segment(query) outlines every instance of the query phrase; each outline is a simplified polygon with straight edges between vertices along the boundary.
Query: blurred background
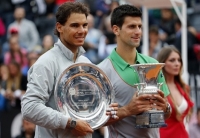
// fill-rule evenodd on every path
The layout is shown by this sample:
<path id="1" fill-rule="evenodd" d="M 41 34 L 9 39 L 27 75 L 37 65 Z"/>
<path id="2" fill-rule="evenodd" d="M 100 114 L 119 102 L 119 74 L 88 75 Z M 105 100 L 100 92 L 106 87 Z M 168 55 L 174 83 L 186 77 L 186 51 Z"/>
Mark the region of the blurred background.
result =
<path id="1" fill-rule="evenodd" d="M 35 125 L 21 119 L 21 111 L 20 100 L 26 90 L 27 78 L 27 71 L 41 55 L 53 47 L 54 42 L 57 42 L 57 37 L 53 34 L 56 21 L 54 16 L 59 5 L 67 1 L 78 1 L 87 4 L 90 9 L 90 15 L 88 16 L 89 30 L 83 46 L 86 51 L 85 55 L 94 63 L 97 64 L 107 57 L 116 46 L 116 41 L 115 36 L 112 32 L 110 24 L 110 15 L 114 8 L 118 7 L 121 4 L 135 4 L 132 0 L 0 0 L 0 138 L 25 138 L 27 135 L 33 137 Z M 186 22 L 187 41 L 186 48 L 187 56 L 183 62 L 187 62 L 187 67 L 184 71 L 188 73 L 188 77 L 186 81 L 189 85 L 191 90 L 190 95 L 195 104 L 192 116 L 188 125 L 188 126 L 197 122 L 197 117 L 196 115 L 197 107 L 200 107 L 200 80 L 200 7 L 200 0 L 180 0 L 186 4 L 186 19 L 182 21 Z M 175 9 L 171 6 L 147 10 L 148 25 L 148 50 L 145 54 L 150 56 L 156 58 L 157 54 L 163 46 L 168 46 L 173 45 L 181 51 L 182 45 L 181 41 L 182 29 L 182 23 L 178 17 Z M 103 138 L 108 136 L 105 128 L 101 128 L 93 134 L 93 138 Z M 143 39 L 140 46 L 137 50 L 143 53 L 144 39 Z M 143 10 L 145 5 L 136 4 L 135 6 Z M 143 26 L 143 30 L 145 30 L 147 26 Z M 180 11 L 184 11 L 180 7 Z M 152 3 L 155 5 L 159 3 Z"/>

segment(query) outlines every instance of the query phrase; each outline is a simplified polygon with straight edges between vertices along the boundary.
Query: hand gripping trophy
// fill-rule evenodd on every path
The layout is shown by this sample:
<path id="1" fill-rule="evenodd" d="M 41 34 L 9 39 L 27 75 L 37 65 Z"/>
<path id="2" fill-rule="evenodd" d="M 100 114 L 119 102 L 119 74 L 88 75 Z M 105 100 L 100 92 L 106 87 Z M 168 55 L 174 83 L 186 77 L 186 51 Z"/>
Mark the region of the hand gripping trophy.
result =
<path id="1" fill-rule="evenodd" d="M 132 66 L 138 74 L 139 76 L 139 83 L 134 85 L 137 89 L 138 91 L 138 96 L 142 95 L 143 94 L 158 94 L 157 90 L 162 86 L 162 83 L 158 83 L 157 80 L 157 78 L 161 69 L 163 68 L 164 64 L 165 63 L 149 63 L 145 64 L 140 64 L 132 65 Z M 164 119 L 164 112 L 160 110 L 158 110 L 154 108 L 154 109 L 144 112 L 135 116 L 135 128 L 150 128 L 165 127 L 166 125 Z"/>

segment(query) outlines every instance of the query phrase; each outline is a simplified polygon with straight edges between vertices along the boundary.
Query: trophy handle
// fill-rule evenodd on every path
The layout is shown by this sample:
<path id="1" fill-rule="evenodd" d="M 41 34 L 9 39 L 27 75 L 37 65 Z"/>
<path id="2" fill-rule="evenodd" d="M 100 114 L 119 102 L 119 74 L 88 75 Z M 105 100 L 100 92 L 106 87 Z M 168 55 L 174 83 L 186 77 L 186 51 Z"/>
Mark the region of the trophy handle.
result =
<path id="1" fill-rule="evenodd" d="M 157 83 L 157 86 L 159 90 L 160 90 L 160 89 L 163 84 L 164 83 Z"/>
<path id="2" fill-rule="evenodd" d="M 137 88 L 138 93 L 139 91 L 139 84 L 134 84 L 133 87 L 136 88 Z"/>

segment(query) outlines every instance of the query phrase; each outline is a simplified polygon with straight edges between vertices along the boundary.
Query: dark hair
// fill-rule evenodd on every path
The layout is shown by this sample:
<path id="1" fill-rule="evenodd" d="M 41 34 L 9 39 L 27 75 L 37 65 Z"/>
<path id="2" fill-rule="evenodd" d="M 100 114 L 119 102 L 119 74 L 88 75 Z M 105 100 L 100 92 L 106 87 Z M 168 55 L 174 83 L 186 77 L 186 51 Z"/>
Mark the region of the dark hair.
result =
<path id="1" fill-rule="evenodd" d="M 116 25 L 121 28 L 124 22 L 125 17 L 129 16 L 134 17 L 142 17 L 142 13 L 141 13 L 140 9 L 139 9 L 136 7 L 131 5 L 125 4 L 124 5 L 120 5 L 120 6 L 114 9 L 111 15 L 111 26 Z"/>
<path id="2" fill-rule="evenodd" d="M 66 2 L 62 4 L 58 9 L 56 13 L 56 22 L 58 22 L 62 25 L 64 25 L 72 13 L 78 13 L 85 14 L 86 18 L 87 17 L 89 13 L 89 9 L 85 4 L 78 2 Z M 59 37 L 60 37 L 60 33 L 58 32 L 56 28 L 55 27 L 54 34 L 57 35 Z"/>

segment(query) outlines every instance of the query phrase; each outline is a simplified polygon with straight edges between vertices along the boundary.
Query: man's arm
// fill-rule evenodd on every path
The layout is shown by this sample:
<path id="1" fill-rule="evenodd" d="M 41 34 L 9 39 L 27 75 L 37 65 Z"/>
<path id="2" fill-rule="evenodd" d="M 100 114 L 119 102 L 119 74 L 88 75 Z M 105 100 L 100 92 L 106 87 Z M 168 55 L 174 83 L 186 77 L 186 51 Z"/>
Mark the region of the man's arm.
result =
<path id="1" fill-rule="evenodd" d="M 147 111 L 152 109 L 152 101 L 148 100 L 148 99 L 152 98 L 152 95 L 148 94 L 140 95 L 142 96 L 137 96 L 137 92 L 136 92 L 133 97 L 129 103 L 129 104 L 126 105 L 122 107 L 119 107 L 116 115 L 119 117 L 118 119 L 110 118 L 106 124 L 104 125 L 110 125 L 120 120 L 121 120 L 126 117 L 139 114 L 140 113 Z"/>
<path id="2" fill-rule="evenodd" d="M 23 118 L 37 125 L 45 127 L 51 129 L 56 129 L 60 128 L 65 129 L 68 119 L 68 117 L 58 111 L 46 106 L 45 104 L 49 101 L 51 95 L 50 94 L 54 89 L 54 78 L 53 74 L 54 70 L 53 68 L 48 68 L 43 65 L 44 63 L 41 64 L 35 63 L 33 67 L 29 70 L 28 79 L 28 83 L 26 92 L 22 98 L 21 104 L 22 106 L 22 114 Z"/>

